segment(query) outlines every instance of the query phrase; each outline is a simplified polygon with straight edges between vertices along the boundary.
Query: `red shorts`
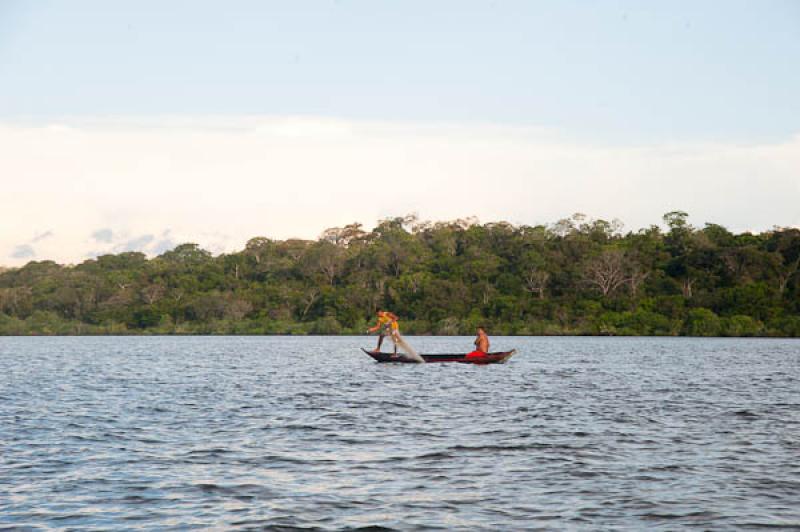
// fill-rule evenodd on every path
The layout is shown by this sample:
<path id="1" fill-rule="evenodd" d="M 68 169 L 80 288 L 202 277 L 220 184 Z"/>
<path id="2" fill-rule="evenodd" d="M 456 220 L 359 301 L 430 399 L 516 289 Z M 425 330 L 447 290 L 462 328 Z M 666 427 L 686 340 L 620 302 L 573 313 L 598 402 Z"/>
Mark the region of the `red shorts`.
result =
<path id="1" fill-rule="evenodd" d="M 488 354 L 477 350 L 472 352 L 471 352 L 466 355 L 466 358 L 477 358 L 484 357 Z"/>

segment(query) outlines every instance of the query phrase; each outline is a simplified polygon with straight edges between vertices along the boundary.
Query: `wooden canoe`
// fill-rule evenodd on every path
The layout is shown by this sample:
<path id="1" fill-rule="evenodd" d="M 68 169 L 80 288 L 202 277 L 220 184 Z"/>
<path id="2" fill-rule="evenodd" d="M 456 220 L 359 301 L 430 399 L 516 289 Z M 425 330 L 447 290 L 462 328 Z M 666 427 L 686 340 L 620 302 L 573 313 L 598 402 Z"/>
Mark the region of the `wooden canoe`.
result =
<path id="1" fill-rule="evenodd" d="M 427 363 L 453 362 L 484 365 L 482 364 L 504 363 L 516 353 L 516 350 L 499 352 L 493 352 L 480 356 L 467 357 L 467 353 L 459 354 L 419 354 Z M 397 355 L 390 353 L 372 351 L 362 348 L 362 351 L 378 362 L 416 363 L 416 361 L 405 356 L 401 353 Z"/>

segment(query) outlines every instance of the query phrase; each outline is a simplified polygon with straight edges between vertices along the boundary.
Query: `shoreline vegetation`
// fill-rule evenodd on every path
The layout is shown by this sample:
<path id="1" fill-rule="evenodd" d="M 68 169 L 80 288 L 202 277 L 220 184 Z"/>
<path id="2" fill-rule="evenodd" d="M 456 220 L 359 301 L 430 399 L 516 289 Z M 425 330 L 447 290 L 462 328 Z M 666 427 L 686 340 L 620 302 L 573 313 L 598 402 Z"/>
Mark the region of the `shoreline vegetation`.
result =
<path id="1" fill-rule="evenodd" d="M 383 220 L 370 232 L 358 224 L 325 230 L 317 240 L 251 238 L 242 251 L 215 256 L 190 242 L 151 259 L 138 251 L 104 255 L 68 267 L 51 261 L 33 261 L 20 268 L 0 269 L 0 335 L 363 335 L 378 308 L 388 308 L 400 316 L 402 332 L 408 335 L 471 335 L 479 324 L 486 327 L 491 335 L 564 335 L 800 337 L 800 228 L 778 228 L 758 234 L 735 234 L 719 225 L 690 226 L 686 212 L 674 211 L 663 215 L 666 231 L 657 226 L 624 233 L 619 221 L 592 220 L 578 214 L 550 225 L 518 226 L 504 222 L 480 224 L 471 218 L 445 222 L 425 222 L 412 215 Z"/>

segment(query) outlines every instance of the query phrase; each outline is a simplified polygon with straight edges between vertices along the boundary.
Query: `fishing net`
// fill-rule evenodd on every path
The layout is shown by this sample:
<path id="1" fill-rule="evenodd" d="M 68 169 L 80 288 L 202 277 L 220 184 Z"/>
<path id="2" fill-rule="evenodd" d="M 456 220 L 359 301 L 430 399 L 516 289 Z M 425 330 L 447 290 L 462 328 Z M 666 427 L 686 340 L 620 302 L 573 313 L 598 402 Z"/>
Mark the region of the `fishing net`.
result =
<path id="1" fill-rule="evenodd" d="M 420 363 L 424 363 L 424 359 L 405 341 L 398 331 L 396 331 L 390 336 L 401 352 L 407 357 L 415 361 Z"/>

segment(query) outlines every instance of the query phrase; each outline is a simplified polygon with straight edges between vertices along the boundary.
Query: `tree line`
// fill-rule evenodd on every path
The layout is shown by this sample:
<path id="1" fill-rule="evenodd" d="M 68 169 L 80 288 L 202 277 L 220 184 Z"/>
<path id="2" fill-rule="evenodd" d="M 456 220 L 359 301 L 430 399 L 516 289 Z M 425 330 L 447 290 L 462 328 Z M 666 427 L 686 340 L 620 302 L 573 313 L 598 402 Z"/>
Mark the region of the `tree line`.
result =
<path id="1" fill-rule="evenodd" d="M 720 225 L 690 226 L 686 212 L 676 211 L 664 214 L 665 230 L 658 226 L 623 233 L 621 223 L 589 219 L 579 213 L 550 225 L 526 226 L 502 222 L 481 224 L 472 219 L 432 223 L 410 216 L 385 219 L 369 232 L 358 223 L 325 230 L 317 240 L 252 238 L 240 252 L 215 255 L 189 242 L 151 259 L 138 251 L 104 255 L 73 265 L 59 265 L 52 261 L 33 261 L 20 268 L 0 270 L 0 334 L 363 334 L 378 308 L 390 309 L 401 317 L 401 329 L 408 334 L 472 334 L 479 324 L 493 334 L 550 335 L 586 335 L 800 336 L 800 229 L 780 228 L 758 234 L 735 234 Z"/>

